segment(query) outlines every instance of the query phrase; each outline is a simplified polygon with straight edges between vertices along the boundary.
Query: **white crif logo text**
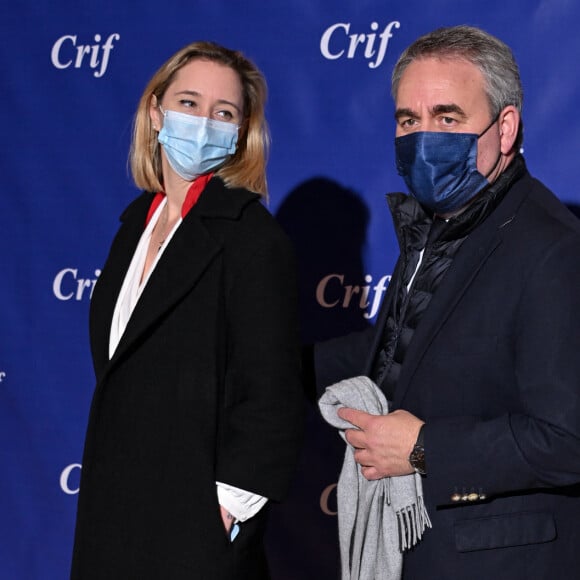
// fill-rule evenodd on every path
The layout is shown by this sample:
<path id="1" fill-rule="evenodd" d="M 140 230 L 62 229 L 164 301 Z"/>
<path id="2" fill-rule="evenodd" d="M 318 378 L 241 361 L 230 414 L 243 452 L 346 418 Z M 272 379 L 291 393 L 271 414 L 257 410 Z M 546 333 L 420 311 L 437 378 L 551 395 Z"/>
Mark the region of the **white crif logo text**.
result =
<path id="1" fill-rule="evenodd" d="M 371 33 L 350 33 L 351 23 L 337 23 L 330 26 L 323 32 L 320 42 L 320 50 L 323 57 L 329 60 L 336 60 L 341 58 L 354 59 L 356 55 L 362 54 L 365 59 L 369 60 L 368 67 L 372 69 L 378 68 L 382 63 L 386 54 L 389 40 L 393 35 L 391 30 L 400 28 L 400 23 L 392 20 L 378 35 L 379 40 L 377 43 L 377 33 L 380 24 L 373 21 L 370 25 Z"/>
<path id="2" fill-rule="evenodd" d="M 101 273 L 100 269 L 94 270 L 94 278 L 86 278 L 79 276 L 79 272 L 77 268 L 64 268 L 57 273 L 53 281 L 52 288 L 54 296 L 59 300 L 64 301 L 73 300 L 80 301 L 84 299 L 90 300 L 97 280 Z"/>
<path id="3" fill-rule="evenodd" d="M 73 495 L 78 494 L 79 490 L 80 472 L 82 468 L 82 465 L 78 463 L 72 463 L 65 467 L 61 473 L 59 482 L 61 490 L 68 495 Z"/>
<path id="4" fill-rule="evenodd" d="M 321 279 L 316 288 L 316 299 L 319 305 L 325 308 L 332 308 L 336 307 L 349 308 L 353 304 L 362 310 L 366 310 L 370 307 L 370 311 L 362 313 L 365 319 L 372 319 L 377 313 L 384 293 L 391 278 L 390 274 L 380 278 L 374 286 L 372 285 L 373 279 L 371 275 L 365 275 L 364 280 L 367 283 L 363 285 L 345 283 L 345 274 L 331 273 Z"/>
<path id="5" fill-rule="evenodd" d="M 80 41 L 76 35 L 65 35 L 56 40 L 51 51 L 51 61 L 54 67 L 58 69 L 66 69 L 72 66 L 77 69 L 87 66 L 94 71 L 93 76 L 100 79 L 105 73 L 109 63 L 111 52 L 114 47 L 114 42 L 120 40 L 120 35 L 117 33 L 112 33 L 104 41 L 100 34 L 94 34 L 94 44 L 85 44 Z"/>

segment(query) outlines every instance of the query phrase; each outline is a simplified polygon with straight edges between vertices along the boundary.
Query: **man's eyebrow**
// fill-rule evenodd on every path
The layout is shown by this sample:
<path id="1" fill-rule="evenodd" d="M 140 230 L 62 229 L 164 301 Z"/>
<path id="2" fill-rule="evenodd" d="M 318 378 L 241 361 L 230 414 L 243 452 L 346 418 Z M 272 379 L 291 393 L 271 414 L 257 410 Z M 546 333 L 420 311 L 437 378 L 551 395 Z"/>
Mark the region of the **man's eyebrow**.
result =
<path id="1" fill-rule="evenodd" d="M 435 105 L 430 111 L 431 116 L 435 117 L 437 115 L 453 113 L 465 119 L 467 116 L 461 107 L 453 103 L 449 104 L 443 104 Z M 419 119 L 419 114 L 411 109 L 409 108 L 400 108 L 395 111 L 395 120 L 397 121 L 402 118 L 406 118 Z"/>
<path id="2" fill-rule="evenodd" d="M 412 110 L 408 108 L 400 108 L 395 111 L 395 115 L 394 116 L 396 121 L 403 117 L 418 119 L 419 117 L 417 113 Z"/>
<path id="3" fill-rule="evenodd" d="M 442 104 L 434 106 L 431 110 L 431 115 L 435 116 L 448 113 L 454 113 L 458 115 L 463 118 L 466 118 L 467 116 L 461 107 L 455 104 L 451 103 L 452 104 Z"/>

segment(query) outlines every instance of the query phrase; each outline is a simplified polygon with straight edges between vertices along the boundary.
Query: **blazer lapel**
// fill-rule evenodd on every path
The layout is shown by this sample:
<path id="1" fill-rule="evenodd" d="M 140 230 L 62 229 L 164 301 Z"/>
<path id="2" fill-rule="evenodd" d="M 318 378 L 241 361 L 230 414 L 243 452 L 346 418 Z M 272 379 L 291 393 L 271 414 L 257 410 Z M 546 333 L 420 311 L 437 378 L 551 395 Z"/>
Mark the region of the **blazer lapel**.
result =
<path id="1" fill-rule="evenodd" d="M 399 407 L 406 394 L 415 371 L 425 352 L 480 270 L 496 249 L 502 242 L 503 230 L 514 218 L 526 192 L 516 186 L 499 207 L 487 219 L 481 226 L 471 233 L 463 243 L 450 268 L 424 314 L 406 353 L 395 395 L 396 407 Z"/>
<path id="2" fill-rule="evenodd" d="M 465 240 L 449 271 L 431 301 L 422 319 L 408 348 L 401 371 L 395 397 L 397 404 L 402 401 L 414 373 L 426 350 L 434 339 L 438 332 L 470 285 L 476 275 L 492 253 L 501 242 L 495 235 L 484 244 L 476 246 L 469 238 Z"/>

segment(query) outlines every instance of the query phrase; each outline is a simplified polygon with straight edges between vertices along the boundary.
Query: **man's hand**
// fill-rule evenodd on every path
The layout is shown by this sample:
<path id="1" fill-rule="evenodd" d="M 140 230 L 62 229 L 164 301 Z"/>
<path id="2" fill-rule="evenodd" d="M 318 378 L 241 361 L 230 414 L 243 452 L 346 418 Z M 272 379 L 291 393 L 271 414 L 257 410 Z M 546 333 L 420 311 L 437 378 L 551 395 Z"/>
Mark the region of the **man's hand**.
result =
<path id="1" fill-rule="evenodd" d="M 361 466 L 361 473 L 367 480 L 375 480 L 390 476 L 398 476 L 414 473 L 414 469 L 409 462 L 409 456 L 414 446 L 421 426 L 424 422 L 407 411 L 398 410 L 383 416 L 370 414 L 350 408 L 343 408 L 338 411 L 339 416 L 360 429 L 346 429 L 346 441 L 355 448 L 354 458 Z"/>

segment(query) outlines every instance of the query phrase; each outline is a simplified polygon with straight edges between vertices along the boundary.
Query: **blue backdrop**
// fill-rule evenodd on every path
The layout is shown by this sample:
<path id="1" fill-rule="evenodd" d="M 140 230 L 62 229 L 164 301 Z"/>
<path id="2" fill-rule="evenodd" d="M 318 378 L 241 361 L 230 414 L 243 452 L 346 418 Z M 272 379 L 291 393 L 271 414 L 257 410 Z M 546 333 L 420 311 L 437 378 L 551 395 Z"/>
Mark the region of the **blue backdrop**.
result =
<path id="1" fill-rule="evenodd" d="M 580 122 L 574 113 L 580 100 L 578 5 L 570 0 L 390 0 L 297 0 L 272 4 L 257 0 L 208 2 L 107 0 L 22 0 L 0 7 L 0 67 L 2 71 L 0 163 L 1 276 L 0 293 L 0 573 L 1 579 L 66 579 L 70 558 L 84 433 L 94 382 L 87 338 L 87 316 L 90 297 L 124 207 L 137 195 L 126 168 L 133 112 L 146 82 L 167 57 L 190 41 L 208 39 L 245 52 L 265 73 L 271 91 L 267 110 L 273 142 L 269 167 L 270 207 L 294 240 L 300 261 L 304 341 L 313 341 L 372 324 L 398 251 L 383 194 L 404 188 L 394 169 L 393 142 L 394 122 L 388 82 L 396 57 L 417 36 L 439 26 L 465 23 L 480 26 L 509 43 L 520 64 L 525 93 L 525 153 L 530 170 L 570 206 L 580 206 L 580 179 L 577 168 Z M 342 459 L 342 441 L 310 410 L 307 441 L 289 502 L 275 508 L 267 538 L 274 579 L 335 578 L 338 560 L 334 487 Z"/>

